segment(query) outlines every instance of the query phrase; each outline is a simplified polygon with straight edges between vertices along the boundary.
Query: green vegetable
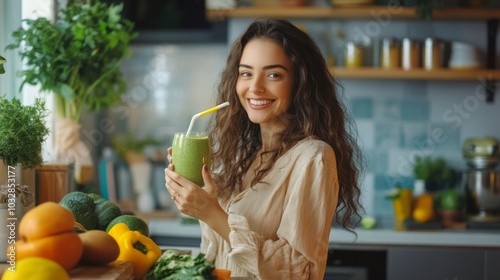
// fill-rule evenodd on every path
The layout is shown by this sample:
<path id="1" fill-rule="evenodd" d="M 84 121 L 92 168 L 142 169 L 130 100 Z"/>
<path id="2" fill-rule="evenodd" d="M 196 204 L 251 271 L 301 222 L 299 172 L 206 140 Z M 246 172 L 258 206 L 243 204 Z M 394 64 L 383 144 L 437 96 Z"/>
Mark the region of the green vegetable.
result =
<path id="1" fill-rule="evenodd" d="M 20 71 L 23 78 L 21 89 L 26 83 L 33 85 L 39 84 L 42 91 L 52 92 L 56 93 L 56 113 L 58 117 L 68 118 L 78 122 L 86 104 L 89 111 L 95 111 L 114 106 L 125 91 L 126 85 L 121 74 L 119 67 L 122 60 L 130 55 L 129 43 L 136 35 L 133 31 L 133 23 L 121 17 L 122 5 L 109 5 L 95 1 L 73 1 L 64 8 L 60 10 L 55 24 L 45 18 L 29 19 L 24 20 L 22 27 L 13 32 L 15 42 L 7 46 L 7 50 L 18 48 L 19 54 L 26 64 L 26 70 Z"/>
<path id="2" fill-rule="evenodd" d="M 94 207 L 94 203 L 93 199 L 89 197 L 86 193 L 77 191 L 74 191 L 67 194 L 63 197 L 59 203 L 62 204 L 72 200 L 80 202 L 86 204 L 93 209 Z"/>
<path id="3" fill-rule="evenodd" d="M 109 201 L 103 199 L 103 200 L 95 204 L 94 212 L 97 218 L 97 229 L 105 231 L 108 226 L 111 222 L 113 220 L 118 217 L 122 215 L 121 209 L 115 204 Z"/>
<path id="4" fill-rule="evenodd" d="M 374 217 L 366 216 L 364 217 L 363 217 L 360 223 L 362 227 L 362 228 L 367 229 L 372 229 L 376 227 L 376 219 Z"/>
<path id="5" fill-rule="evenodd" d="M 76 221 L 77 222 L 84 226 L 86 230 L 91 230 L 96 229 L 97 225 L 97 218 L 95 214 L 94 215 L 94 210 L 92 206 L 83 202 L 75 200 L 60 200 L 59 204 L 73 213 Z"/>
<path id="6" fill-rule="evenodd" d="M 212 274 L 215 267 L 213 264 L 207 262 L 204 254 L 199 254 L 195 257 L 188 255 L 179 254 L 176 250 L 166 250 L 153 266 L 149 270 L 146 275 L 146 280 L 206 280 L 215 280 L 218 278 Z"/>
<path id="7" fill-rule="evenodd" d="M 105 230 L 110 222 L 121 215 L 121 209 L 115 204 L 106 200 L 99 195 L 94 193 L 88 194 L 83 192 L 75 191 L 67 194 L 63 197 L 59 203 L 61 205 L 72 212 L 77 222 L 81 224 L 88 230 L 94 229 Z"/>
<path id="8" fill-rule="evenodd" d="M 36 99 L 34 105 L 30 106 L 23 105 L 19 99 L 15 98 L 10 100 L 0 95 L 0 158 L 6 165 L 15 166 L 20 163 L 25 168 L 33 168 L 43 163 L 42 152 L 42 144 L 46 139 L 49 131 L 46 125 L 45 118 L 48 112 L 42 99 Z"/>
<path id="9" fill-rule="evenodd" d="M 93 201 L 95 205 L 103 201 L 106 201 L 103 197 L 98 194 L 94 193 L 87 193 L 87 196 L 91 198 Z"/>
<path id="10" fill-rule="evenodd" d="M 136 216 L 132 215 L 121 215 L 112 220 L 108 225 L 106 229 L 106 232 L 110 232 L 108 231 L 115 225 L 119 223 L 125 223 L 128 227 L 131 230 L 138 231 L 142 234 L 149 237 L 149 228 L 146 222 L 140 218 Z"/>

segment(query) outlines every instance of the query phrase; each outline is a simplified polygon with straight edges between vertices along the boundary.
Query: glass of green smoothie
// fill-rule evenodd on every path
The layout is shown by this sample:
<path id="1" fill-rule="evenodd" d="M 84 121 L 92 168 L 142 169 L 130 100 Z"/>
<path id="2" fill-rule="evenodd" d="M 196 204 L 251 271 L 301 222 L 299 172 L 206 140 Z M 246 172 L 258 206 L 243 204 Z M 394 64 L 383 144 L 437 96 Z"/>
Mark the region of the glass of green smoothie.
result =
<path id="1" fill-rule="evenodd" d="M 191 132 L 188 134 L 185 132 L 177 132 L 174 136 L 172 148 L 172 162 L 175 172 L 195 183 L 200 186 L 204 185 L 202 174 L 202 169 L 205 164 L 210 168 L 210 157 L 211 159 L 210 142 L 206 132 Z"/>

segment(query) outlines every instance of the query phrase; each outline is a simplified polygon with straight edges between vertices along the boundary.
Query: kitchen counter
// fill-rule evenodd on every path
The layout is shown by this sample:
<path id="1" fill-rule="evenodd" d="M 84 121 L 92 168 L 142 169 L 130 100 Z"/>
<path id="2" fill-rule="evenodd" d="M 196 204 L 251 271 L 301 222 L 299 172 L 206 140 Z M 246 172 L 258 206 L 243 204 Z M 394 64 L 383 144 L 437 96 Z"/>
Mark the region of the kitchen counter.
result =
<path id="1" fill-rule="evenodd" d="M 493 248 L 500 249 L 500 230 L 459 229 L 461 230 L 450 229 L 428 230 L 396 230 L 385 228 L 377 228 L 368 230 L 362 229 L 356 229 L 357 237 L 354 234 L 339 228 L 332 228 L 330 235 L 330 246 L 334 247 L 339 246 L 351 246 L 355 245 L 378 246 L 428 246 L 451 247 L 488 248 Z M 149 225 L 151 236 L 158 237 L 192 239 L 201 239 L 201 230 L 199 224 L 183 224 L 180 218 L 168 219 L 157 219 L 153 218 L 149 220 Z"/>

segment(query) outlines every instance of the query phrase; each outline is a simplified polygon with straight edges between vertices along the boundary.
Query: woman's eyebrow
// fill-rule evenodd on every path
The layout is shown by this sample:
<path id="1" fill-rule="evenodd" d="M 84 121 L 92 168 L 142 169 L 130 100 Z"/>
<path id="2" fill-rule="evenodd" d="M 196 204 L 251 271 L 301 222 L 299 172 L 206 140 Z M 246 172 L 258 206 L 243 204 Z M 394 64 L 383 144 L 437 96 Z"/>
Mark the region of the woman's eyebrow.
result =
<path id="1" fill-rule="evenodd" d="M 288 69 L 282 65 L 280 64 L 274 64 L 272 65 L 268 65 L 263 67 L 263 70 L 266 70 L 274 68 L 281 68 L 288 72 Z M 247 68 L 252 69 L 254 69 L 254 67 L 246 64 L 240 64 L 239 67 Z"/>

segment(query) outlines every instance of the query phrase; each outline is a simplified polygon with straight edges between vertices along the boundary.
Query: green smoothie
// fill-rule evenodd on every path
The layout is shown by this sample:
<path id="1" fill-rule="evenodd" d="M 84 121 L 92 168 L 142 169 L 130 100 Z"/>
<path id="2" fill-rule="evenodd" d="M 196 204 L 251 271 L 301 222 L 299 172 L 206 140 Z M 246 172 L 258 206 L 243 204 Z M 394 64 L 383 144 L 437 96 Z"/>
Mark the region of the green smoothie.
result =
<path id="1" fill-rule="evenodd" d="M 202 174 L 203 165 L 206 164 L 209 169 L 210 167 L 210 159 L 211 155 L 210 148 L 210 142 L 206 132 L 191 132 L 187 137 L 185 132 L 180 133 L 176 133 L 174 137 L 172 148 L 172 163 L 174 166 L 174 171 L 200 186 L 204 185 Z"/>

